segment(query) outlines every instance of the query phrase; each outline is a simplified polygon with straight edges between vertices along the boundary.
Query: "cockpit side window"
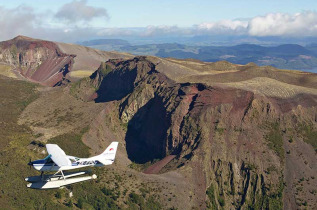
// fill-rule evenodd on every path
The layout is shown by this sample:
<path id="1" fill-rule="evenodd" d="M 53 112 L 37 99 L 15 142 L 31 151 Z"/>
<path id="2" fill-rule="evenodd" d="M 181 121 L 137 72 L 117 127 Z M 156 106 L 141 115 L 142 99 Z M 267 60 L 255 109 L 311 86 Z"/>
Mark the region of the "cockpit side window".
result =
<path id="1" fill-rule="evenodd" d="M 46 163 L 54 163 L 51 158 L 49 158 Z"/>
<path id="2" fill-rule="evenodd" d="M 76 163 L 76 159 L 74 158 L 70 158 L 68 159 L 72 162 L 70 163 Z"/>

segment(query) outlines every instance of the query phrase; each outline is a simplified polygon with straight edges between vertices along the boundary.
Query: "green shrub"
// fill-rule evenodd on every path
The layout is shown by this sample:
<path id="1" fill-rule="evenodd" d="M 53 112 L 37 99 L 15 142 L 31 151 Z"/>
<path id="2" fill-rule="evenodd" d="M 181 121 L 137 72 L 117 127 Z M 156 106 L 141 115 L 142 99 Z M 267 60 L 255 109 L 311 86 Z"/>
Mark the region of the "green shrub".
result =
<path id="1" fill-rule="evenodd" d="M 268 141 L 268 145 L 270 149 L 274 150 L 281 159 L 284 159 L 284 155 L 283 140 L 282 134 L 280 130 L 280 126 L 278 122 L 273 122 L 275 123 L 268 123 L 267 126 L 269 132 L 264 136 L 267 141 Z"/>
<path id="2" fill-rule="evenodd" d="M 60 191 L 59 190 L 55 193 L 55 197 L 58 199 L 61 199 L 62 196 Z"/>
<path id="3" fill-rule="evenodd" d="M 84 200 L 81 198 L 79 198 L 77 202 L 77 204 L 78 208 L 82 209 L 83 208 Z"/>
<path id="4" fill-rule="evenodd" d="M 221 207 L 222 205 L 222 207 L 225 206 L 225 201 L 223 197 L 224 196 L 219 196 L 218 201 Z"/>
<path id="5" fill-rule="evenodd" d="M 214 188 L 212 184 L 207 188 L 206 194 L 209 199 L 209 202 L 207 202 L 207 207 L 211 209 L 217 209 L 216 201 L 215 196 Z"/>
<path id="6" fill-rule="evenodd" d="M 163 208 L 159 202 L 155 200 L 153 196 L 150 196 L 147 200 L 145 204 L 145 208 L 143 209 L 154 210 L 158 210 L 163 209 Z"/>
<path id="7" fill-rule="evenodd" d="M 139 205 L 140 206 L 144 205 L 144 201 L 143 197 L 133 192 L 132 191 L 129 195 L 129 198 L 131 202 Z"/>
<path id="8" fill-rule="evenodd" d="M 112 190 L 105 187 L 100 190 L 107 196 L 113 196 L 113 191 Z"/>
<path id="9" fill-rule="evenodd" d="M 311 123 L 300 123 L 297 128 L 298 133 L 299 133 L 303 136 L 303 140 L 307 143 L 312 145 L 316 152 L 317 148 L 317 129 L 316 131 Z"/>
<path id="10" fill-rule="evenodd" d="M 71 199 L 70 198 L 66 205 L 69 207 L 73 207 L 73 203 Z"/>

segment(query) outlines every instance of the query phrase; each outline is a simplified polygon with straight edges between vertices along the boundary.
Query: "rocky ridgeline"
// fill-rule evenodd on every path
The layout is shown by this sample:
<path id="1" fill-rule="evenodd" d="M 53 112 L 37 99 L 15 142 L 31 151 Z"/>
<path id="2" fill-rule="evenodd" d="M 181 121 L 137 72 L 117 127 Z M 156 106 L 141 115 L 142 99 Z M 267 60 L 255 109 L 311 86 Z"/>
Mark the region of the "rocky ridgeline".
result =
<path id="1" fill-rule="evenodd" d="M 316 134 L 317 120 L 316 96 L 305 94 L 292 98 L 283 99 L 254 94 L 253 92 L 238 89 L 187 83 L 176 83 L 165 75 L 156 70 L 156 66 L 145 57 L 137 57 L 130 60 L 110 60 L 102 64 L 99 68 L 89 79 L 85 79 L 73 85 L 71 89 L 74 95 L 85 100 L 93 100 L 100 102 L 119 101 L 119 118 L 122 122 L 127 124 L 126 147 L 129 159 L 138 163 L 143 163 L 156 159 L 161 159 L 171 154 L 178 157 L 166 166 L 165 170 L 178 170 L 190 179 L 196 187 L 194 194 L 200 198 L 206 198 L 206 203 L 200 204 L 215 209 L 220 207 L 231 208 L 268 208 L 277 209 L 283 206 L 287 209 L 303 205 L 312 208 L 316 208 L 313 191 L 316 184 Z M 293 187 L 300 183 L 304 187 L 300 188 Z"/>

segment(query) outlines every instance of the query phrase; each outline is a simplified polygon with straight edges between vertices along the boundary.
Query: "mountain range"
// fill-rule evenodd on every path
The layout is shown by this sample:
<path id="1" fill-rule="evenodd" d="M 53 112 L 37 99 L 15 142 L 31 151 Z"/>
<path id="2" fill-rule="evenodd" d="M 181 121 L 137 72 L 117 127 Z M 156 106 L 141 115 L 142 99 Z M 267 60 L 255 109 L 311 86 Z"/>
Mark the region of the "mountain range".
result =
<path id="1" fill-rule="evenodd" d="M 234 63 L 244 65 L 251 62 L 261 66 L 271 65 L 278 68 L 287 69 L 295 69 L 316 72 L 317 66 L 317 53 L 316 44 L 311 44 L 304 47 L 297 44 L 285 44 L 277 46 L 263 46 L 252 44 L 242 44 L 234 46 L 192 46 L 184 44 L 171 43 L 161 44 L 154 44 L 132 45 L 123 40 L 101 39 L 103 40 L 94 40 L 78 43 L 82 45 L 102 50 L 126 52 L 138 55 L 151 55 L 165 58 L 169 57 L 183 59 L 187 59 L 189 58 L 207 62 L 212 62 L 224 60 Z"/>

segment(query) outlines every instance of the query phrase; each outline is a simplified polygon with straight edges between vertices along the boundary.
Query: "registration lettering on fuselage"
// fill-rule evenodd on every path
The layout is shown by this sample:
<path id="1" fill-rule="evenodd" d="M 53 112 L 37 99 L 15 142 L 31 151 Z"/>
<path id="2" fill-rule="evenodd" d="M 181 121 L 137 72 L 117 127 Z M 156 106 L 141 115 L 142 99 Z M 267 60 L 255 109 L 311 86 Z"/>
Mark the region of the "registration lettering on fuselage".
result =
<path id="1" fill-rule="evenodd" d="M 96 163 L 96 161 L 90 160 L 92 161 L 87 161 L 77 162 L 79 166 L 80 165 L 95 165 Z"/>

